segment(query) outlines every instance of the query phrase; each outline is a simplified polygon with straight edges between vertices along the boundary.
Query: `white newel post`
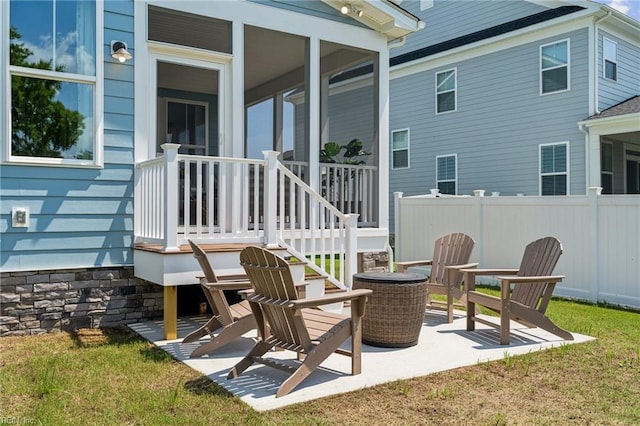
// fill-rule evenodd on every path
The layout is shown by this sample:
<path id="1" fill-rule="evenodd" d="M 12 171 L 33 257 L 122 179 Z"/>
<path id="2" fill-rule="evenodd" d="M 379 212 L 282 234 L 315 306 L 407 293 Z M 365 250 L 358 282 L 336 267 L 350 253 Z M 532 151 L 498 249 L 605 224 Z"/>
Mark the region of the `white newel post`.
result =
<path id="1" fill-rule="evenodd" d="M 266 162 L 264 172 L 264 242 L 268 248 L 274 248 L 278 247 L 276 235 L 277 221 L 277 159 L 279 153 L 276 151 L 262 151 Z"/>
<path id="2" fill-rule="evenodd" d="M 180 250 L 177 244 L 178 224 L 178 207 L 179 203 L 178 190 L 179 174 L 178 151 L 180 144 L 165 143 L 161 145 L 164 152 L 165 182 L 164 183 L 164 203 L 162 208 L 164 209 L 164 251 L 171 252 Z"/>
<path id="3" fill-rule="evenodd" d="M 344 284 L 348 290 L 352 290 L 352 279 L 354 274 L 357 273 L 357 227 L 359 214 L 347 214 L 346 227 L 346 235 L 345 248 L 346 254 L 345 277 L 342 279 Z"/>
<path id="4" fill-rule="evenodd" d="M 476 244 L 477 250 L 476 249 L 477 261 L 482 265 L 484 262 L 484 257 L 483 259 L 485 244 L 483 232 L 484 226 L 484 206 L 483 202 L 485 195 L 485 190 L 478 189 L 473 191 L 476 202 L 476 217 L 477 221 L 474 228 L 477 238 Z"/>

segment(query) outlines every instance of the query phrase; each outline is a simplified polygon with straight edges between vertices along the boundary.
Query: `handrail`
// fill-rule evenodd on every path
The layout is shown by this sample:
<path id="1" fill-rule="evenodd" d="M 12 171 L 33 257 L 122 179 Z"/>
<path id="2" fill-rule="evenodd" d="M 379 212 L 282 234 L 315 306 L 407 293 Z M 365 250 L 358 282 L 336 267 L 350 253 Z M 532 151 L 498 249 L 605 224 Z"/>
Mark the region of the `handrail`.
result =
<path id="1" fill-rule="evenodd" d="M 277 160 L 277 152 L 265 152 L 265 160 L 178 154 L 179 144 L 163 144 L 165 155 L 136 164 L 135 242 L 160 243 L 165 251 L 176 251 L 191 238 L 204 243 L 237 242 L 263 244 L 273 247 L 280 245 L 290 249 L 292 255 L 311 260 L 309 267 L 340 288 L 350 288 L 351 278 L 357 267 L 356 248 L 358 214 L 346 214 L 312 188 L 302 179 Z"/>
<path id="2" fill-rule="evenodd" d="M 287 248 L 294 256 L 309 259 L 308 267 L 322 276 L 328 275 L 326 279 L 339 288 L 351 289 L 352 275 L 356 272 L 357 264 L 357 214 L 345 214 L 324 198 L 283 164 L 278 161 L 275 168 L 278 178 L 279 205 L 277 206 L 279 222 L 278 244 Z M 284 233 L 287 224 L 291 227 L 290 232 Z M 284 219 L 288 212 L 289 222 Z M 285 201 L 289 203 L 288 210 Z"/>

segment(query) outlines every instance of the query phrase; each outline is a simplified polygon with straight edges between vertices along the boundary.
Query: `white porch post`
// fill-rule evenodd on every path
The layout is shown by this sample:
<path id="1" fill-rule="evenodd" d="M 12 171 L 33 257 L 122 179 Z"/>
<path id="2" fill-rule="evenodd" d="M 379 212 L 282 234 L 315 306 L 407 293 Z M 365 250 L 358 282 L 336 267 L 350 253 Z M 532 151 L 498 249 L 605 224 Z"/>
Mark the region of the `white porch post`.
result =
<path id="1" fill-rule="evenodd" d="M 353 276 L 357 271 L 357 234 L 358 214 L 347 214 L 346 235 L 345 247 L 346 255 L 345 276 L 342 280 L 348 290 L 352 290 L 352 280 Z"/>
<path id="2" fill-rule="evenodd" d="M 319 162 L 320 140 L 320 59 L 320 41 L 316 36 L 309 40 L 308 47 L 308 66 L 307 83 L 308 94 L 307 98 L 309 127 L 308 130 L 309 151 L 308 155 L 309 163 L 309 179 L 308 183 L 311 188 L 317 192 L 319 192 L 320 185 L 319 180 Z"/>
<path id="3" fill-rule="evenodd" d="M 378 183 L 378 188 L 376 202 L 378 206 L 377 217 L 379 227 L 384 228 L 389 228 L 389 151 L 389 49 L 384 49 L 379 52 L 377 63 L 374 66 L 374 82 L 378 89 L 377 112 L 377 137 L 375 141 L 376 155 L 378 159 L 377 169 Z"/>
<path id="4" fill-rule="evenodd" d="M 164 251 L 169 252 L 180 251 L 177 243 L 178 217 L 178 210 L 177 206 L 179 205 L 178 188 L 179 175 L 178 168 L 178 150 L 181 144 L 164 143 L 161 146 L 164 151 L 164 166 L 165 170 L 164 191 L 164 201 L 163 206 L 165 222 L 163 231 L 164 235 Z"/>
<path id="5" fill-rule="evenodd" d="M 279 153 L 276 151 L 262 151 L 266 162 L 264 172 L 264 218 L 263 222 L 264 230 L 264 242 L 267 248 L 276 248 L 278 245 L 276 236 L 277 218 L 277 159 Z"/>

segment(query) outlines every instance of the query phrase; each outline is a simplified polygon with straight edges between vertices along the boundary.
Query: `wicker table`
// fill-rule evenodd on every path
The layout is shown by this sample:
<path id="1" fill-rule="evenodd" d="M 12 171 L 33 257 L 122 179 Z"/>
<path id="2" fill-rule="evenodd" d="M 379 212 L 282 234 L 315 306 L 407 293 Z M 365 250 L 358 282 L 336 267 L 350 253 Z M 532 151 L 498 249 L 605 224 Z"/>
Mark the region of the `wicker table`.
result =
<path id="1" fill-rule="evenodd" d="M 353 278 L 353 289 L 370 289 L 374 291 L 369 298 L 363 319 L 363 343 L 374 346 L 389 347 L 409 347 L 417 344 L 423 321 L 427 298 L 427 277 L 421 274 L 407 273 L 373 272 L 355 274 Z"/>

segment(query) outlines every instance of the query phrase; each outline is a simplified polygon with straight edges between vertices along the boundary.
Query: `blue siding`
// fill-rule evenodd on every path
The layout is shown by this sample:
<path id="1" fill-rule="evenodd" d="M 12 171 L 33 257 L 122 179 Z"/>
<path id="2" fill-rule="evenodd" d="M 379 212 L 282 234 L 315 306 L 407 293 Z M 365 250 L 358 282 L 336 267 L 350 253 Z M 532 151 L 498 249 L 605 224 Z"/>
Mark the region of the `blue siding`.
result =
<path id="1" fill-rule="evenodd" d="M 133 61 L 123 64 L 115 63 L 109 54 L 109 44 L 112 39 L 124 40 L 133 51 L 133 0 L 118 0 L 104 2 L 104 66 L 104 101 L 104 135 L 103 139 L 104 165 L 102 169 L 88 168 L 28 166 L 6 164 L 2 166 L 0 190 L 2 205 L 0 220 L 1 243 L 0 268 L 4 271 L 131 265 L 133 261 L 132 249 L 133 231 L 134 106 Z M 30 207 L 30 226 L 26 228 L 11 228 L 11 210 L 13 206 Z"/>
<path id="2" fill-rule="evenodd" d="M 405 45 L 392 51 L 393 56 L 409 52 L 481 30 L 547 10 L 548 8 L 523 0 L 467 0 L 463 1 L 457 0 L 434 0 L 434 6 L 421 12 L 419 0 L 404 0 L 401 6 L 418 17 L 425 22 L 425 28 L 408 36 Z"/>
<path id="3" fill-rule="evenodd" d="M 408 195 L 424 194 L 436 186 L 436 155 L 458 154 L 458 194 L 471 195 L 475 189 L 498 191 L 503 195 L 514 195 L 518 193 L 537 196 L 539 177 L 538 151 L 540 144 L 569 142 L 569 190 L 571 194 L 584 194 L 586 190 L 584 136 L 575 124 L 589 115 L 588 106 L 588 32 L 587 28 L 504 50 L 390 81 L 390 130 L 410 128 L 410 169 L 390 171 L 390 198 L 396 190 Z M 539 45 L 570 38 L 570 91 L 541 96 L 539 86 Z M 457 68 L 457 112 L 435 115 L 435 73 L 453 68 Z M 393 206 L 391 206 L 391 224 L 393 219 Z"/>
<path id="4" fill-rule="evenodd" d="M 604 110 L 636 95 L 640 94 L 640 48 L 638 44 L 633 44 L 629 41 L 615 36 L 611 34 L 601 30 L 598 37 L 598 62 L 597 66 L 598 74 L 598 86 L 599 92 L 598 107 L 600 111 Z M 603 73 L 603 41 L 604 37 L 617 43 L 618 79 L 616 82 L 604 78 Z"/>

